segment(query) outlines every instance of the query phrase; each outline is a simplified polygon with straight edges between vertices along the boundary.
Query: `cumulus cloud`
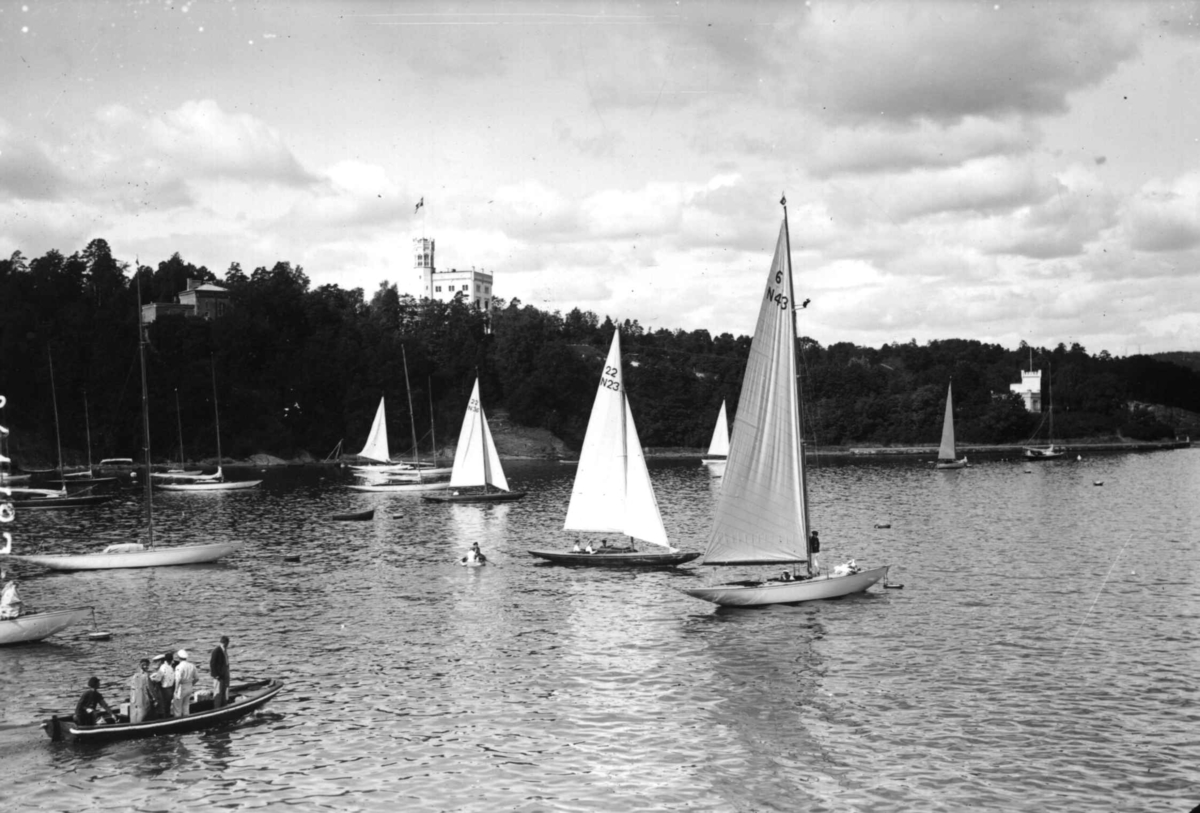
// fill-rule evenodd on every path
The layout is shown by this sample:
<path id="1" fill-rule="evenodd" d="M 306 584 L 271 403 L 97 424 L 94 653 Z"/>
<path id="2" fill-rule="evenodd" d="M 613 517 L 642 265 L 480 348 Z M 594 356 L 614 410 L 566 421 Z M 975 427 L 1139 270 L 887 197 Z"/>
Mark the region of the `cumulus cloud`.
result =
<path id="1" fill-rule="evenodd" d="M 55 198 L 70 186 L 68 179 L 40 144 L 16 132 L 0 119 L 0 192 L 24 199 L 50 200 Z"/>
<path id="2" fill-rule="evenodd" d="M 1169 184 L 1156 180 L 1147 183 L 1133 197 L 1123 215 L 1123 226 L 1134 249 L 1147 252 L 1171 252 L 1200 247 L 1200 173 L 1190 173 Z"/>

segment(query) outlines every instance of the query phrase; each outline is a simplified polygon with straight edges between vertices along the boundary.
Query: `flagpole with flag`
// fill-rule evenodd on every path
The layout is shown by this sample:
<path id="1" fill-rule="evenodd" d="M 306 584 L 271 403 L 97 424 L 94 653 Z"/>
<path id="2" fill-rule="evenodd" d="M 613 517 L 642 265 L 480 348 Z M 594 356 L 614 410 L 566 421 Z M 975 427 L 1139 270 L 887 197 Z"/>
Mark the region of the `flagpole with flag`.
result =
<path id="1" fill-rule="evenodd" d="M 424 208 L 424 200 L 422 196 L 416 205 L 414 211 L 414 215 L 420 211 Z M 422 240 L 425 236 L 425 217 L 422 213 Z"/>

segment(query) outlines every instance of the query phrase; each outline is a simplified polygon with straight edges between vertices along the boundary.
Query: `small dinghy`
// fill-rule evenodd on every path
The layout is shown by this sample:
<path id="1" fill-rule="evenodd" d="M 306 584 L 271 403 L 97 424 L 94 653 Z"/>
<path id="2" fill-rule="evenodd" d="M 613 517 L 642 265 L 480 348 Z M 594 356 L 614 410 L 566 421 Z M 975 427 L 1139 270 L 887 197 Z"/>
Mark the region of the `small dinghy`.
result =
<path id="1" fill-rule="evenodd" d="M 374 517 L 375 509 L 364 510 L 366 511 L 340 513 L 334 514 L 331 518 L 337 521 L 371 521 Z"/>

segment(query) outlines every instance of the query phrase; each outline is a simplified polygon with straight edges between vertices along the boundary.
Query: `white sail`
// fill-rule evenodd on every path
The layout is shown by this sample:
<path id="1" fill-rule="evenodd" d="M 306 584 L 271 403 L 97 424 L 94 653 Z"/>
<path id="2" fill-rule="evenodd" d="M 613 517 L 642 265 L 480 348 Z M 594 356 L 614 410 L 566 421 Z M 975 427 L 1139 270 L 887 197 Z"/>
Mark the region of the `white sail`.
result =
<path id="1" fill-rule="evenodd" d="M 619 333 L 615 332 L 598 388 L 585 437 L 565 523 L 566 530 L 621 533 L 657 545 L 670 547 L 661 518 L 624 388 Z"/>
<path id="2" fill-rule="evenodd" d="M 723 400 L 708 450 L 708 456 L 727 456 L 729 452 L 729 433 L 727 419 L 726 404 Z"/>
<path id="3" fill-rule="evenodd" d="M 467 408 L 456 450 L 450 482 L 450 487 L 491 485 L 505 491 L 509 489 L 487 422 L 481 402 L 477 377 Z"/>
<path id="4" fill-rule="evenodd" d="M 940 448 L 938 457 L 939 461 L 956 461 L 956 453 L 955 436 L 953 419 L 951 386 L 948 386 L 943 428 Z"/>
<path id="5" fill-rule="evenodd" d="M 384 398 L 382 396 L 365 446 L 358 456 L 385 463 L 390 462 L 390 456 L 387 433 Z"/>
<path id="6" fill-rule="evenodd" d="M 728 460 L 704 560 L 707 565 L 790 563 L 807 562 L 807 509 L 803 483 L 803 467 L 796 374 L 795 341 L 793 323 L 794 300 L 785 220 L 781 227 L 756 326 L 733 429 Z"/>

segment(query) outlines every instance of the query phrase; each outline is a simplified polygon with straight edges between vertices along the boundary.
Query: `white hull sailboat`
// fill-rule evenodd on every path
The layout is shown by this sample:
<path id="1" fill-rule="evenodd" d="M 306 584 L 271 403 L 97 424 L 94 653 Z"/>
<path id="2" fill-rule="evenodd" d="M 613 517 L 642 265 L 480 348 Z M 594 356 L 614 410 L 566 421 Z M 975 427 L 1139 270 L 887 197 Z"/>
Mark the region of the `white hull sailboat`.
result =
<path id="1" fill-rule="evenodd" d="M 863 570 L 852 561 L 821 574 L 814 565 L 815 551 L 811 550 L 806 477 L 800 421 L 800 397 L 797 382 L 795 311 L 786 205 L 783 200 L 784 217 L 758 317 L 733 428 L 729 456 L 702 565 L 717 566 L 782 566 L 787 569 L 774 578 L 743 580 L 683 590 L 688 595 L 724 606 L 759 606 L 835 598 L 865 591 L 888 574 L 888 566 Z"/>
<path id="2" fill-rule="evenodd" d="M 455 454 L 449 485 L 454 491 L 449 493 L 424 495 L 423 500 L 434 502 L 494 502 L 519 500 L 525 496 L 525 492 L 515 492 L 510 490 L 495 446 L 480 398 L 479 381 L 477 376 L 468 404 Z M 458 491 L 462 488 L 481 489 L 466 492 Z"/>
<path id="3" fill-rule="evenodd" d="M 952 403 L 952 385 L 948 385 L 948 389 L 941 442 L 936 467 L 938 469 L 962 469 L 968 466 L 967 456 L 957 459 Z"/>
<path id="4" fill-rule="evenodd" d="M 707 453 L 702 462 L 708 469 L 711 474 L 719 476 L 724 474 L 729 448 L 729 435 L 726 406 L 726 402 L 723 400 Z"/>
<path id="5" fill-rule="evenodd" d="M 192 492 L 203 493 L 246 490 L 254 488 L 261 484 L 262 480 L 229 481 L 225 479 L 220 462 L 222 458 L 221 447 L 221 437 L 214 361 L 212 366 L 213 399 L 215 423 L 218 467 L 215 474 L 189 478 L 171 482 L 162 482 L 156 486 L 162 490 L 176 492 Z"/>
<path id="6" fill-rule="evenodd" d="M 1049 364 L 1047 365 L 1048 417 L 1048 446 L 1028 446 L 1023 449 L 1025 459 L 1031 461 L 1037 461 L 1063 458 L 1066 453 L 1065 449 L 1056 446 L 1054 442 L 1053 415 L 1053 404 L 1052 381 Z M 1032 356 L 1030 359 L 1032 371 Z"/>
<path id="7" fill-rule="evenodd" d="M 555 563 L 590 566 L 672 566 L 697 558 L 700 553 L 679 550 L 670 545 L 662 520 L 623 382 L 619 330 L 614 335 L 599 384 L 585 436 L 564 527 L 569 531 L 626 535 L 630 540 L 625 548 L 593 547 L 594 552 L 578 551 L 565 552 L 529 550 L 532 555 Z M 659 551 L 637 551 L 632 543 L 635 538 L 663 549 Z"/>
<path id="8" fill-rule="evenodd" d="M 155 547 L 153 509 L 153 491 L 150 477 L 144 479 L 147 514 L 147 544 L 136 542 L 113 544 L 98 552 L 81 554 L 11 554 L 11 537 L 6 537 L 6 546 L 0 552 L 12 559 L 62 571 L 79 571 L 172 566 L 209 563 L 230 555 L 240 548 L 240 543 L 228 542 L 162 547 Z M 149 472 L 151 455 L 145 356 L 145 328 L 140 318 L 141 308 L 139 295 L 139 354 L 142 384 L 142 401 L 145 465 Z"/>
<path id="9" fill-rule="evenodd" d="M 81 621 L 93 612 L 91 607 L 78 607 L 68 609 L 23 615 L 16 618 L 0 620 L 0 645 L 7 645 L 39 641 Z"/>

